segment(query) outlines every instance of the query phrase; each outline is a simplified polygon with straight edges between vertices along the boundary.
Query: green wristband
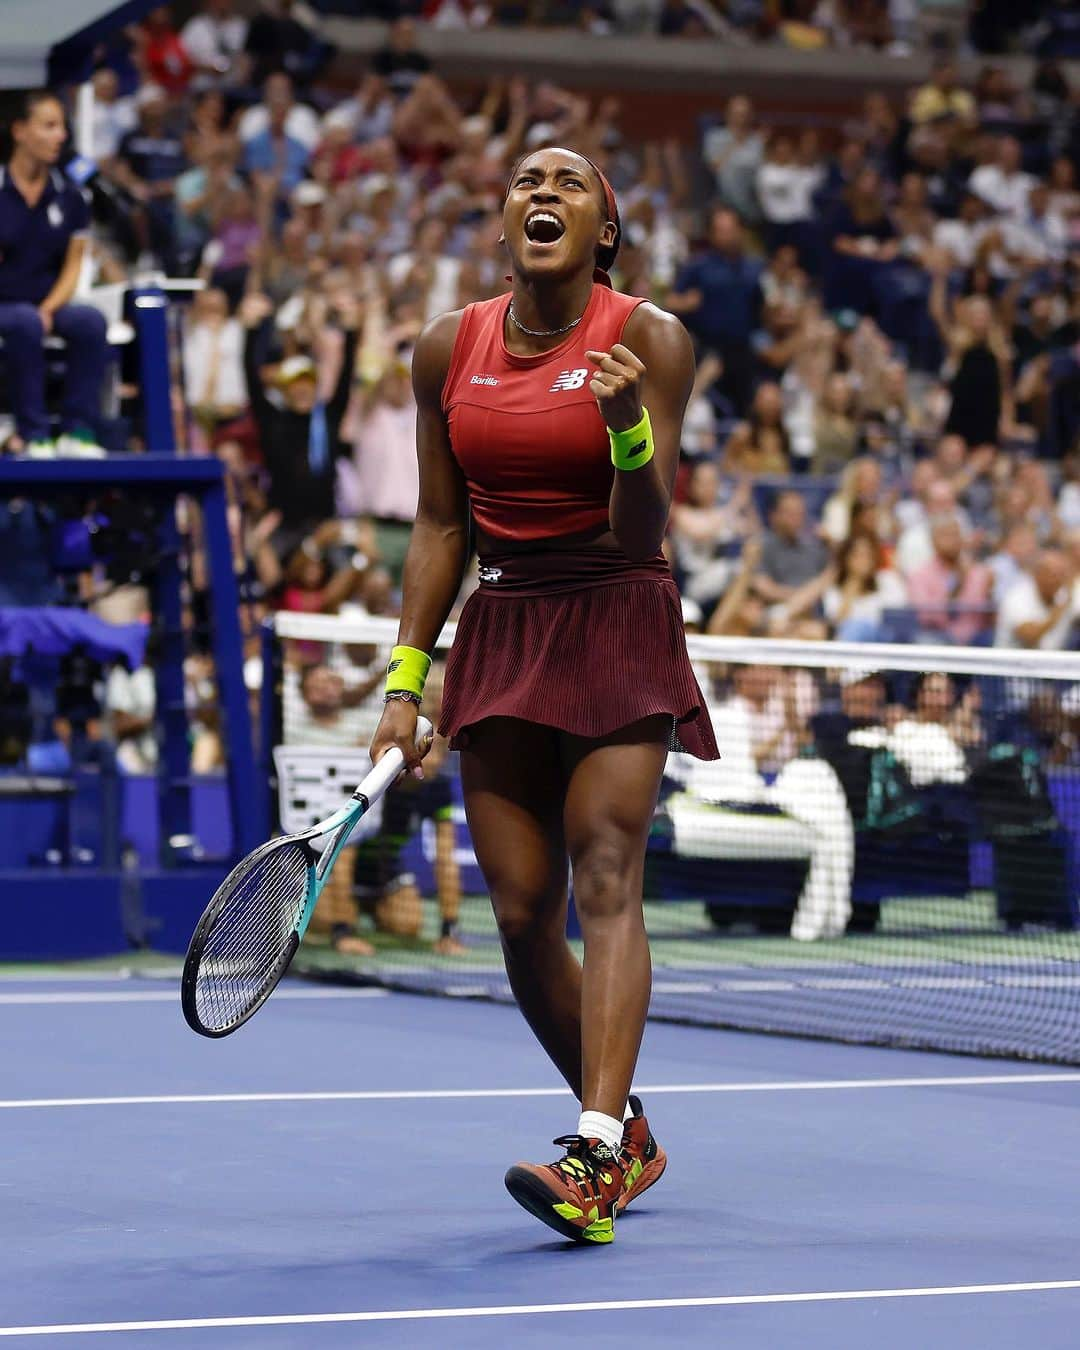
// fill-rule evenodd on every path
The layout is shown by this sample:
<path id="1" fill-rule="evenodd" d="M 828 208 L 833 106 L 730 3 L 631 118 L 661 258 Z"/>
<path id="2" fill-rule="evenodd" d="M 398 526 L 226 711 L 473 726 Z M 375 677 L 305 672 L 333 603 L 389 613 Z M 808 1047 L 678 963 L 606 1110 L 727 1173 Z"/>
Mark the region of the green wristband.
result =
<path id="1" fill-rule="evenodd" d="M 391 658 L 387 668 L 387 675 L 384 692 L 389 693 L 399 691 L 410 693 L 418 698 L 422 697 L 425 682 L 431 663 L 430 655 L 409 646 L 399 645 L 392 649 Z"/>
<path id="2" fill-rule="evenodd" d="M 654 445 L 651 424 L 647 408 L 643 408 L 642 418 L 634 427 L 623 431 L 608 430 L 612 461 L 616 469 L 626 471 L 635 470 L 643 466 L 654 456 Z"/>

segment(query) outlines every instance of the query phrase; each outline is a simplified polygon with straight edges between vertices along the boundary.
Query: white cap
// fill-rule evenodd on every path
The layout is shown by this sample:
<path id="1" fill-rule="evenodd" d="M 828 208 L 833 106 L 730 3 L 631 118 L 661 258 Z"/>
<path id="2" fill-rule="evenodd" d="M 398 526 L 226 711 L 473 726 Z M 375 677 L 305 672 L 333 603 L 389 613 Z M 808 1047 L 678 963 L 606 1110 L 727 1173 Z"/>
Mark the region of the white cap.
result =
<path id="1" fill-rule="evenodd" d="M 882 678 L 882 672 L 875 668 L 852 667 L 841 671 L 838 682 L 840 686 L 846 688 L 872 678 Z"/>
<path id="2" fill-rule="evenodd" d="M 309 180 L 304 180 L 297 185 L 292 194 L 292 201 L 299 206 L 309 206 L 320 205 L 325 202 L 327 194 L 325 188 L 319 183 Z"/>
<path id="3" fill-rule="evenodd" d="M 135 96 L 135 105 L 140 108 L 154 102 L 167 101 L 168 95 L 164 88 L 157 84 L 151 82 L 143 85 L 139 88 Z"/>

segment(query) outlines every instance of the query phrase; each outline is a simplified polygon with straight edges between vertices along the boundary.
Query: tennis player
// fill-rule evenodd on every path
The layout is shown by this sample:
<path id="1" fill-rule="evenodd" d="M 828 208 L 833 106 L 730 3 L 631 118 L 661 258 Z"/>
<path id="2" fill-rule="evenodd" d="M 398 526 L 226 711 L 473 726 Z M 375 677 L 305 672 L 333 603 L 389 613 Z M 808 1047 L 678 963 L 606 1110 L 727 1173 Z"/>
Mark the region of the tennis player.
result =
<path id="1" fill-rule="evenodd" d="M 677 590 L 661 551 L 695 363 L 681 322 L 647 303 L 613 292 L 607 273 L 620 243 L 615 193 L 592 161 L 565 149 L 547 147 L 521 159 L 510 177 L 503 213 L 504 240 L 512 263 L 512 293 L 441 316 L 424 329 L 414 352 L 421 499 L 404 570 L 402 618 L 387 677 L 385 710 L 371 747 L 372 760 L 397 745 L 414 773 L 422 774 L 413 738 L 430 654 L 460 587 L 474 525 L 481 583 L 464 608 L 446 670 L 440 730 L 460 752 L 466 810 L 476 854 L 490 891 L 512 990 L 534 1033 L 583 1105 L 575 1131 L 554 1141 L 566 1151 L 556 1163 L 511 1167 L 505 1182 L 516 1201 L 559 1233 L 581 1242 L 610 1243 L 616 1213 L 658 1179 L 667 1163 L 630 1088 L 650 997 L 651 967 L 642 909 L 644 853 L 667 751 L 673 744 L 703 759 L 718 757 L 711 726 L 686 651 Z M 566 943 L 568 860 L 586 952 L 580 966 Z"/>

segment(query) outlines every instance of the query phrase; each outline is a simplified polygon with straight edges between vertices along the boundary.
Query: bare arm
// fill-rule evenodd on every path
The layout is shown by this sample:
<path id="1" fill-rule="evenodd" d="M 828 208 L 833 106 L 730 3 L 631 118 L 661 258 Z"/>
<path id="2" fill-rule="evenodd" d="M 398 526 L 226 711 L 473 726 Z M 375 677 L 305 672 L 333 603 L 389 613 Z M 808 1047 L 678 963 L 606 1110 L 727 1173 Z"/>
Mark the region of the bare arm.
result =
<path id="1" fill-rule="evenodd" d="M 616 432 L 631 429 L 641 419 L 643 407 L 648 406 L 655 450 L 652 458 L 638 470 L 616 471 L 609 504 L 609 521 L 620 546 L 629 558 L 642 560 L 653 556 L 661 546 L 667 525 L 679 456 L 682 422 L 694 378 L 694 358 L 689 338 L 680 322 L 650 304 L 641 305 L 633 312 L 624 329 L 625 343 L 615 344 L 611 353 L 587 352 L 586 356 L 600 367 L 589 383 L 608 427 Z"/>
<path id="2" fill-rule="evenodd" d="M 52 315 L 71 300 L 77 284 L 86 247 L 86 237 L 73 237 L 69 242 L 60 274 L 48 294 L 39 306 L 39 311 L 51 321 Z"/>
<path id="3" fill-rule="evenodd" d="M 448 424 L 442 405 L 442 391 L 462 313 L 458 311 L 439 316 L 424 329 L 414 351 L 412 375 L 417 405 L 417 448 L 420 481 L 418 509 L 404 568 L 398 643 L 429 653 L 433 649 L 459 590 L 468 554 L 469 509 L 465 481 L 451 450 Z M 370 748 L 373 762 L 394 745 L 399 747 L 414 770 L 420 758 L 413 745 L 417 712 L 416 705 L 400 699 L 388 702 Z"/>

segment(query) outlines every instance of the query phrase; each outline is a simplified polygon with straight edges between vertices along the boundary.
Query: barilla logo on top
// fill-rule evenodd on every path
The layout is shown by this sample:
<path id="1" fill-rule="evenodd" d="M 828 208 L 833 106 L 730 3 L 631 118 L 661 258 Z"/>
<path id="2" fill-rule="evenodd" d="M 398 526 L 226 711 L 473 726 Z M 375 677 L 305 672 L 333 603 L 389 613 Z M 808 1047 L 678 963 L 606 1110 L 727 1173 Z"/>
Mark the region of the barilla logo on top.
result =
<path id="1" fill-rule="evenodd" d="M 470 384 L 474 385 L 495 386 L 499 384 L 499 379 L 493 376 L 484 374 L 485 375 L 473 375 L 470 380 Z"/>
<path id="2" fill-rule="evenodd" d="M 582 388 L 588 375 L 588 370 L 584 368 L 561 371 L 548 392 L 557 392 L 575 390 Z"/>

